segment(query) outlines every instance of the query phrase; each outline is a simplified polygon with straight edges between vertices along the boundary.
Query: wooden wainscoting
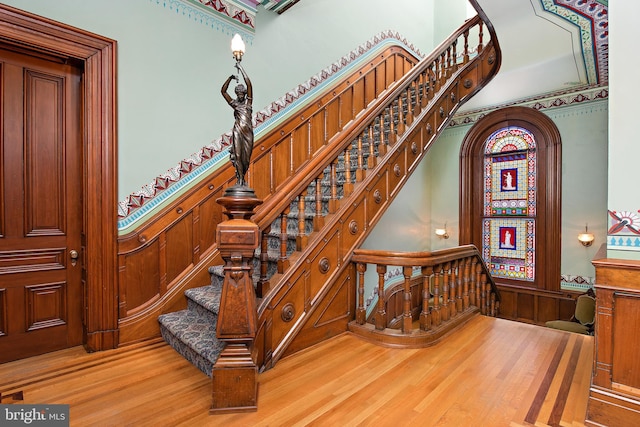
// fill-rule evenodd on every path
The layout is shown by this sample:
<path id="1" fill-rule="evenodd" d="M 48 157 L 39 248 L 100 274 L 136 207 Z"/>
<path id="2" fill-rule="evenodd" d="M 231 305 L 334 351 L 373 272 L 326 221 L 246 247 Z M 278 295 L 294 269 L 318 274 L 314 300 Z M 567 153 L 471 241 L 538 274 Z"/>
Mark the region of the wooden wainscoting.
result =
<path id="1" fill-rule="evenodd" d="M 497 283 L 501 298 L 499 317 L 506 319 L 541 325 L 550 320 L 569 320 L 573 315 L 575 311 L 575 298 L 580 293 L 567 291 L 561 292 L 545 291 L 527 288 L 511 286 Z"/>

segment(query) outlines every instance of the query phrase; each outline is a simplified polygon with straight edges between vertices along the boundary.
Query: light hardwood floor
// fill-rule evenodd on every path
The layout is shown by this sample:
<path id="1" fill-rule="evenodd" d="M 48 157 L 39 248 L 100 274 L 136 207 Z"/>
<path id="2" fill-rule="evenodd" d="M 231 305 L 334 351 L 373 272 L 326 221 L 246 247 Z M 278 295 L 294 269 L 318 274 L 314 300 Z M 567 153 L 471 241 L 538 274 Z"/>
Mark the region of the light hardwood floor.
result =
<path id="1" fill-rule="evenodd" d="M 593 357 L 593 338 L 500 319 L 478 316 L 434 346 L 423 349 L 389 349 L 370 344 L 346 333 L 280 361 L 275 368 L 259 375 L 258 412 L 208 416 L 211 400 L 211 381 L 167 345 L 159 341 L 89 355 L 79 347 L 32 358 L 0 365 L 0 392 L 4 403 L 11 401 L 14 393 L 22 392 L 24 400 L 14 403 L 70 403 L 71 426 L 395 426 L 583 426 Z"/>

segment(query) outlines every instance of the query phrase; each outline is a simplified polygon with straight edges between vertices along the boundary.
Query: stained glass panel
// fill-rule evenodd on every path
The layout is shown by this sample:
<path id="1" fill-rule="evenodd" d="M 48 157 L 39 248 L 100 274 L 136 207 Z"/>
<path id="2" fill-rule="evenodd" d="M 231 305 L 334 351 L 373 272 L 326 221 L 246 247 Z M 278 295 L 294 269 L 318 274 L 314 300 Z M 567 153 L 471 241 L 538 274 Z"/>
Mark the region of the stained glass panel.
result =
<path id="1" fill-rule="evenodd" d="M 536 193 L 536 148 L 535 139 L 532 133 L 523 128 L 511 126 L 496 131 L 487 140 L 485 145 L 484 168 L 484 214 L 485 218 L 483 226 L 483 256 L 495 276 L 530 281 L 534 281 Z"/>

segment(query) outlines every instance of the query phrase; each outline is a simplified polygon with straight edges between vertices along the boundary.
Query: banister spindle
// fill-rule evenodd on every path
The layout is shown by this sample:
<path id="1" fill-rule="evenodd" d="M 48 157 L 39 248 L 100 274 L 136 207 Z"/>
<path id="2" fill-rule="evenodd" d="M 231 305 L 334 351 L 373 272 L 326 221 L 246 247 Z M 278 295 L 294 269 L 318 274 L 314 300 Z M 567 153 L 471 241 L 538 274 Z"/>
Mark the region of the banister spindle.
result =
<path id="1" fill-rule="evenodd" d="M 477 54 L 480 54 L 482 51 L 484 46 L 483 45 L 483 23 L 481 20 L 478 26 L 479 28 L 478 39 L 479 41 L 477 49 Z"/>
<path id="2" fill-rule="evenodd" d="M 450 272 L 451 265 L 448 261 L 444 266 L 443 272 L 442 293 L 442 306 L 441 315 L 442 321 L 446 321 L 449 319 L 450 309 L 449 307 L 450 301 L 449 302 L 450 296 L 449 290 Z"/>
<path id="3" fill-rule="evenodd" d="M 470 275 L 471 273 L 470 266 L 471 268 L 471 261 L 468 256 L 464 261 L 464 271 L 463 286 L 462 305 L 462 309 L 464 310 L 468 309 L 470 304 L 469 291 L 469 287 L 471 279 Z"/>
<path id="4" fill-rule="evenodd" d="M 344 153 L 344 169 L 345 181 L 343 185 L 344 197 L 346 197 L 352 193 L 353 189 L 353 185 L 351 177 L 351 151 L 353 145 L 349 144 Z"/>
<path id="5" fill-rule="evenodd" d="M 366 173 L 364 169 L 364 159 L 363 140 L 363 136 L 364 135 L 360 134 L 357 139 L 357 161 L 356 178 L 356 182 L 361 182 L 365 177 Z"/>
<path id="6" fill-rule="evenodd" d="M 412 103 L 411 88 L 412 84 L 409 84 L 406 89 L 405 92 L 406 99 L 405 104 L 406 107 L 405 120 L 406 125 L 409 126 L 413 121 L 413 112 Z"/>
<path id="7" fill-rule="evenodd" d="M 436 91 L 437 93 L 440 89 L 440 80 L 438 75 L 440 67 L 439 59 L 437 56 L 434 60 L 433 67 L 434 65 L 433 74 L 433 80 L 435 84 L 434 87 L 434 94 L 433 92 L 432 94 L 432 98 L 435 94 Z"/>
<path id="8" fill-rule="evenodd" d="M 390 146 L 394 145 L 397 141 L 397 133 L 395 129 L 395 117 L 393 105 L 392 103 L 391 106 L 387 109 L 384 110 L 388 112 L 387 116 L 389 119 L 389 132 L 388 136 L 387 141 Z"/>
<path id="9" fill-rule="evenodd" d="M 260 258 L 260 274 L 259 279 L 257 283 L 256 290 L 256 296 L 259 298 L 263 297 L 269 290 L 269 286 L 270 284 L 267 276 L 268 272 L 268 264 L 269 260 L 268 253 L 268 236 L 272 227 L 269 225 L 262 231 L 261 235 Z"/>
<path id="10" fill-rule="evenodd" d="M 440 292 L 440 288 L 443 280 L 442 275 L 442 265 L 440 264 L 435 267 L 433 294 L 433 297 L 432 322 L 434 326 L 439 326 L 441 323 Z"/>
<path id="11" fill-rule="evenodd" d="M 359 325 L 364 325 L 366 321 L 366 309 L 364 303 L 364 292 L 365 294 L 364 275 L 367 268 L 367 264 L 363 263 L 357 263 L 356 267 L 358 274 L 358 305 L 356 313 L 356 320 Z"/>
<path id="12" fill-rule="evenodd" d="M 420 99 L 422 108 L 426 108 L 427 104 L 428 104 L 429 94 L 429 83 L 428 68 L 424 68 L 426 69 L 421 73 L 422 84 L 421 93 Z"/>
<path id="13" fill-rule="evenodd" d="M 423 283 L 422 290 L 422 309 L 420 315 L 420 328 L 425 331 L 429 330 L 431 327 L 431 320 L 429 304 L 430 294 L 430 283 L 432 279 L 433 272 L 433 268 L 431 266 L 422 267 L 422 279 Z"/>
<path id="14" fill-rule="evenodd" d="M 452 57 L 452 72 L 453 72 L 457 71 L 458 67 L 457 52 L 457 45 L 458 41 L 457 39 L 453 41 L 452 46 L 453 50 Z"/>
<path id="15" fill-rule="evenodd" d="M 477 263 L 478 261 L 476 257 L 473 257 L 471 261 L 470 282 L 470 304 L 474 306 L 479 307 L 478 301 L 476 297 L 476 284 L 479 278 L 476 272 L 477 270 Z"/>
<path id="16" fill-rule="evenodd" d="M 375 121 L 368 127 L 367 139 L 368 141 L 368 146 L 369 154 L 367 162 L 367 169 L 373 169 L 377 162 L 375 154 L 374 130 Z"/>
<path id="17" fill-rule="evenodd" d="M 458 264 L 458 260 L 454 260 L 452 263 L 450 282 L 450 317 L 452 318 L 456 316 L 458 311 L 457 308 L 457 303 L 459 292 L 459 279 Z"/>
<path id="18" fill-rule="evenodd" d="M 384 291 L 385 276 L 387 269 L 386 265 L 377 264 L 376 269 L 378 276 L 378 301 L 376 317 L 375 322 L 375 326 L 377 330 L 384 330 L 387 325 L 386 312 L 385 289 Z"/>
<path id="19" fill-rule="evenodd" d="M 475 280 L 475 305 L 480 309 L 482 304 L 481 299 L 481 294 L 480 290 L 481 284 L 481 266 L 480 264 L 476 264 L 475 269 L 476 269 Z"/>
<path id="20" fill-rule="evenodd" d="M 488 304 L 486 292 L 487 283 L 486 279 L 486 275 L 482 272 L 480 280 L 481 300 L 481 313 L 484 315 L 488 314 L 487 313 L 487 304 Z"/>
<path id="21" fill-rule="evenodd" d="M 319 231 L 324 225 L 323 204 L 322 185 L 322 181 L 324 177 L 324 173 L 315 179 L 315 214 L 313 223 L 314 231 Z"/>
<path id="22" fill-rule="evenodd" d="M 330 178 L 331 194 L 328 206 L 329 213 L 336 213 L 338 205 L 337 186 L 338 179 L 337 178 L 337 164 L 338 160 L 336 159 L 330 163 Z"/>
<path id="23" fill-rule="evenodd" d="M 466 64 L 469 62 L 469 41 L 468 43 L 469 35 L 469 29 L 465 30 L 463 34 L 464 36 L 464 46 L 463 59 L 463 63 Z"/>
<path id="24" fill-rule="evenodd" d="M 287 255 L 287 251 L 288 235 L 287 230 L 288 214 L 291 208 L 287 207 L 281 215 L 280 220 L 280 255 L 278 260 L 277 267 L 278 273 L 284 273 L 289 266 L 289 261 Z"/>
<path id="25" fill-rule="evenodd" d="M 441 54 L 440 59 L 440 70 L 439 74 L 440 86 L 441 87 L 445 84 L 447 79 L 446 76 L 446 53 L 444 50 Z"/>
<path id="26" fill-rule="evenodd" d="M 296 238 L 296 246 L 298 251 L 302 251 L 306 246 L 308 241 L 308 237 L 306 234 L 306 200 L 307 190 L 305 189 L 298 197 L 298 232 Z"/>
<path id="27" fill-rule="evenodd" d="M 446 60 L 445 73 L 445 77 L 448 79 L 452 74 L 451 50 L 452 48 L 453 47 L 449 46 L 446 51 Z"/>
<path id="28" fill-rule="evenodd" d="M 400 95 L 397 100 L 398 106 L 397 111 L 398 109 L 398 123 L 396 129 L 397 135 L 400 136 L 400 135 L 404 134 L 405 130 L 404 115 L 404 108 L 402 100 L 402 96 Z"/>
<path id="29" fill-rule="evenodd" d="M 411 294 L 411 278 L 413 270 L 411 266 L 405 266 L 403 269 L 404 280 L 403 301 L 403 307 L 402 330 L 403 334 L 409 334 L 412 329 L 412 324 L 411 301 L 412 301 Z"/>
<path id="30" fill-rule="evenodd" d="M 458 313 L 463 311 L 463 292 L 464 270 L 464 259 L 456 260 L 456 272 L 457 270 L 456 279 L 456 301 L 455 306 L 457 314 Z"/>
<path id="31" fill-rule="evenodd" d="M 386 130 L 384 126 L 384 112 L 378 116 L 377 120 L 378 120 L 379 137 L 378 148 L 378 156 L 383 157 L 387 152 L 387 146 L 386 148 L 387 140 L 385 134 L 386 134 Z"/>

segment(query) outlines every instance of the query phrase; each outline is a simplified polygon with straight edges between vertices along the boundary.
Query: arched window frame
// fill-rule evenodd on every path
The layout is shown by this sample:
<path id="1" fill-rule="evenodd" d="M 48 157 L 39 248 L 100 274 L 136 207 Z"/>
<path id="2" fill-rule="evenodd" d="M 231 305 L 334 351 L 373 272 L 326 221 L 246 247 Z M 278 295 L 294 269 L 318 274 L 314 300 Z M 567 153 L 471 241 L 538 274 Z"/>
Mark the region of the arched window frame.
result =
<path id="1" fill-rule="evenodd" d="M 481 252 L 483 247 L 484 188 L 484 173 L 485 143 L 494 132 L 502 128 L 519 127 L 531 132 L 536 142 L 536 191 L 537 195 L 535 205 L 536 216 L 535 245 L 535 279 L 530 282 L 499 277 L 494 278 L 499 285 L 534 288 L 542 290 L 559 291 L 561 278 L 560 272 L 561 238 L 561 140 L 559 132 L 552 120 L 535 109 L 524 107 L 508 107 L 488 114 L 482 118 L 469 130 L 462 143 L 460 157 L 460 244 L 475 244 Z"/>

